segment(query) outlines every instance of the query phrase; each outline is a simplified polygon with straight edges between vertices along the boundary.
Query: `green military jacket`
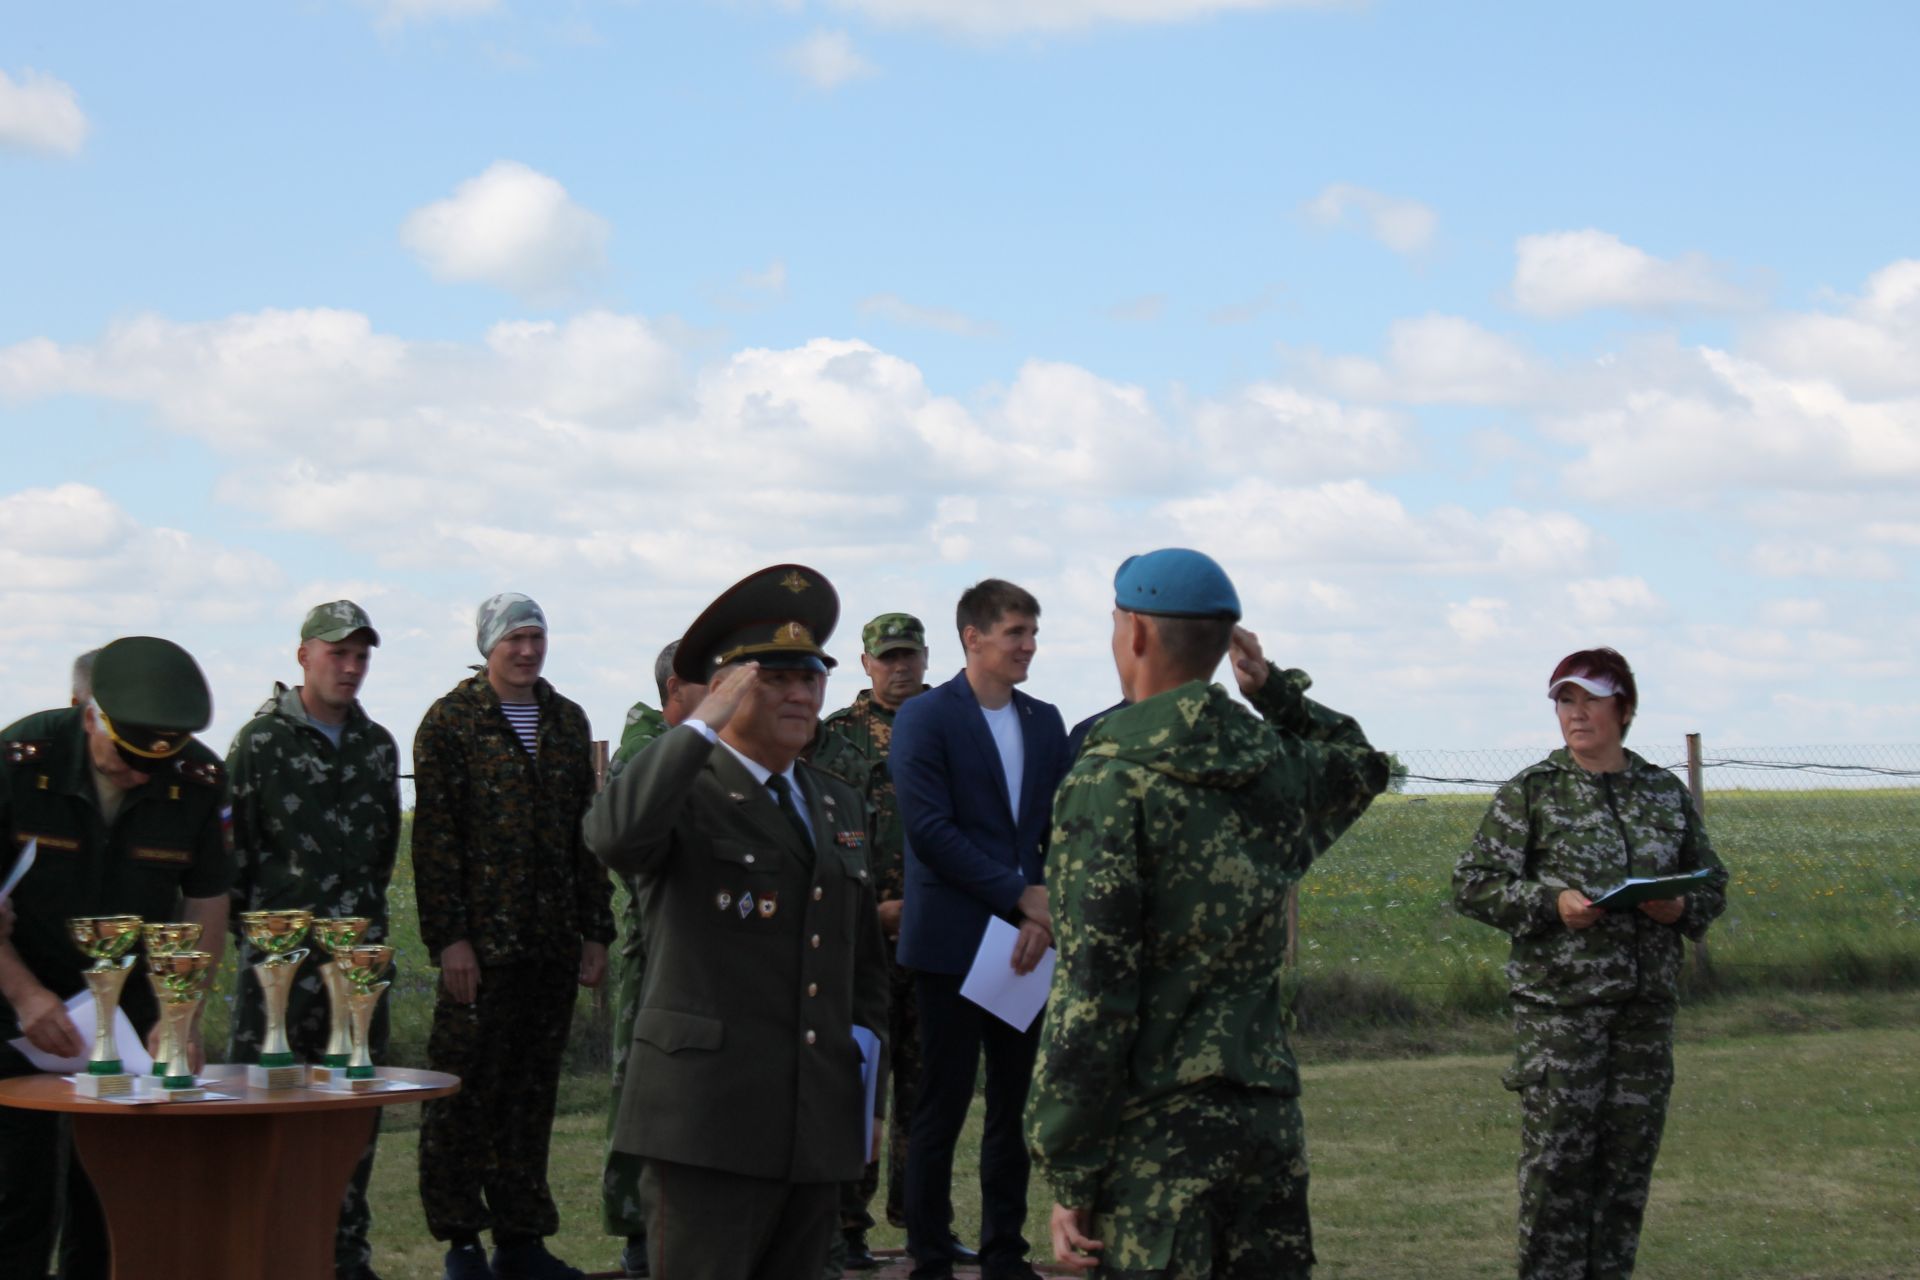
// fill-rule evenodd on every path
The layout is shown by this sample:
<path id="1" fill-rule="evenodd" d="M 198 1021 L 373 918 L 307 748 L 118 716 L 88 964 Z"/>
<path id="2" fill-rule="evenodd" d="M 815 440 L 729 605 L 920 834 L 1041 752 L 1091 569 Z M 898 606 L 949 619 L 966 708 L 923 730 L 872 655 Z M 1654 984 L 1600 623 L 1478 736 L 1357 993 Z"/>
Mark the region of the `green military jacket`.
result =
<path id="1" fill-rule="evenodd" d="M 1533 1003 L 1566 1006 L 1644 1001 L 1675 1003 L 1685 937 L 1700 938 L 1724 908 L 1726 876 L 1681 780 L 1628 750 L 1624 772 L 1588 774 L 1563 747 L 1517 775 L 1498 790 L 1477 834 L 1453 871 L 1454 902 L 1458 911 L 1513 936 L 1507 972 L 1513 997 Z M 1687 894 L 1685 912 L 1674 926 L 1660 925 L 1638 909 L 1610 914 L 1588 930 L 1567 929 L 1558 914 L 1557 896 L 1568 887 L 1595 898 L 1625 880 L 1686 872 L 1702 868 L 1717 873 Z"/>
<path id="2" fill-rule="evenodd" d="M 1298 1093 L 1298 1076 L 1285 1031 L 1286 1007 L 1279 981 L 1286 945 L 1285 892 L 1387 786 L 1388 758 L 1372 749 L 1356 722 L 1308 700 L 1304 672 L 1271 670 L 1249 713 L 1218 686 L 1197 680 L 1110 713 L 1095 726 L 1057 794 L 1047 873 L 1058 953 L 1028 1110 L 1028 1133 L 1037 1164 L 1061 1205 L 1088 1206 L 1115 1160 L 1120 1124 L 1181 1094 L 1218 1082 L 1290 1096 Z"/>
<path id="3" fill-rule="evenodd" d="M 862 689 L 850 705 L 831 714 L 822 721 L 808 754 L 810 762 L 842 779 L 865 796 L 873 815 L 874 839 L 869 859 L 881 901 L 898 900 L 904 895 L 904 828 L 899 814 L 893 780 L 887 764 L 895 713 L 873 699 L 871 689 Z"/>
<path id="4" fill-rule="evenodd" d="M 17 922 L 10 942 L 35 978 L 56 996 L 67 998 L 86 988 L 81 971 L 89 964 L 70 940 L 65 920 L 78 915 L 134 914 L 153 921 L 179 920 L 182 898 L 213 898 L 227 893 L 232 876 L 220 758 L 197 740 L 152 772 L 149 782 L 128 792 L 111 827 L 104 822 L 96 798 L 81 709 L 65 708 L 28 716 L 0 732 L 0 792 L 5 795 L 8 866 L 29 841 L 37 841 L 37 861 L 11 896 Z M 158 1014 L 149 984 L 138 976 L 125 984 L 120 1005 L 143 1033 Z M 0 1043 L 19 1034 L 13 1010 L 0 1000 Z"/>
<path id="5" fill-rule="evenodd" d="M 639 878 L 645 915 L 646 973 L 612 1145 L 619 1151 L 781 1182 L 849 1182 L 861 1177 L 866 1161 L 860 1057 L 850 1029 L 857 1024 L 886 1037 L 888 971 L 865 852 L 869 838 L 863 799 L 837 778 L 800 764 L 813 840 L 805 844 L 769 794 L 731 751 L 684 724 L 660 737 L 609 781 L 583 823 L 588 844 L 613 870 Z"/>
<path id="6" fill-rule="evenodd" d="M 669 728 L 663 714 L 641 701 L 634 704 L 628 711 L 620 744 L 609 765 L 609 779 L 623 768 L 646 746 Z M 620 922 L 621 956 L 629 961 L 644 956 L 643 915 L 640 887 L 634 877 L 622 877 L 626 893 L 622 918 Z M 624 1056 L 625 1046 L 615 1045 L 615 1057 Z"/>
<path id="7" fill-rule="evenodd" d="M 431 706 L 417 732 L 414 748 L 416 803 L 411 849 L 423 942 L 436 962 L 443 948 L 461 939 L 471 943 L 482 966 L 525 960 L 573 965 L 583 940 L 606 944 L 614 940 L 610 881 L 581 838 L 580 821 L 594 795 L 589 724 L 584 712 L 541 679 L 534 690 L 540 713 L 537 760 L 526 752 L 501 709 L 498 697 L 483 672 L 462 682 Z"/>
<path id="8" fill-rule="evenodd" d="M 312 909 L 318 917 L 363 916 L 371 922 L 363 942 L 388 941 L 387 893 L 396 858 L 401 825 L 398 754 L 393 736 L 355 704 L 347 715 L 338 748 L 309 720 L 298 689 L 276 683 L 274 693 L 232 740 L 227 760 L 235 865 L 230 918 L 242 967 L 229 1053 L 230 1061 L 255 1061 L 265 1029 L 261 994 L 249 966 L 265 957 L 251 953 L 238 926 L 238 913 L 251 910 Z M 327 1011 L 319 969 L 328 957 L 310 937 L 308 957 L 288 998 L 287 1027 L 297 1049 L 325 1040 Z"/>

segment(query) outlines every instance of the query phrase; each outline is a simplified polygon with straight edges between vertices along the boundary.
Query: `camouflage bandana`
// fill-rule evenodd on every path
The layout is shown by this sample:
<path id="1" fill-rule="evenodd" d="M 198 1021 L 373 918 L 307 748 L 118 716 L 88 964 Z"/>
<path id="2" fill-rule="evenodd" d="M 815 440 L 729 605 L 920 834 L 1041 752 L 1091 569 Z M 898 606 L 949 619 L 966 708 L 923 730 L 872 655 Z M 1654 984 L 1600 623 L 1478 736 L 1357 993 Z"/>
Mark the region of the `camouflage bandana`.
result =
<path id="1" fill-rule="evenodd" d="M 530 626 L 537 627 L 544 633 L 548 628 L 543 611 L 530 597 L 513 591 L 494 595 L 480 605 L 476 614 L 477 644 L 483 658 L 488 656 L 501 639 L 514 630 Z"/>

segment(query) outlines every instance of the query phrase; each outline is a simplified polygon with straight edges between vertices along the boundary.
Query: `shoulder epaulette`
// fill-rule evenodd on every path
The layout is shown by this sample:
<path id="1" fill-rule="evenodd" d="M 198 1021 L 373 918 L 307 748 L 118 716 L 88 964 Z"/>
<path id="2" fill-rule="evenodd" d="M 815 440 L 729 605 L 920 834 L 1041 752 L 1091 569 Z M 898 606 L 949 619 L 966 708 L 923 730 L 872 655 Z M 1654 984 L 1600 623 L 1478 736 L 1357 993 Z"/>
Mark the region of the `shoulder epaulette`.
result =
<path id="1" fill-rule="evenodd" d="M 181 759 L 176 764 L 176 769 L 182 778 L 200 785 L 217 788 L 223 784 L 225 771 L 223 765 L 217 760 L 189 760 Z"/>
<path id="2" fill-rule="evenodd" d="M 51 749 L 51 742 L 47 740 L 14 740 L 5 742 L 3 750 L 5 758 L 9 764 L 22 764 L 46 759 Z"/>

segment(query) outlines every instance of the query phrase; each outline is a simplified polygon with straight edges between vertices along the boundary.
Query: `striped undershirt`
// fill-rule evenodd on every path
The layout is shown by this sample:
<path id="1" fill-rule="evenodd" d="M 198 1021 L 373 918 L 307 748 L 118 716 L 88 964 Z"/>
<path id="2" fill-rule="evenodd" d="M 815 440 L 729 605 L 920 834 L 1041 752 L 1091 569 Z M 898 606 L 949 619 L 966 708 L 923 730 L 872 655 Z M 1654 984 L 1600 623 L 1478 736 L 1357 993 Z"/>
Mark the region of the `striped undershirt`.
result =
<path id="1" fill-rule="evenodd" d="M 501 703 L 502 710 L 528 754 L 537 758 L 537 740 L 539 721 L 539 705 L 535 702 L 521 703 Z"/>

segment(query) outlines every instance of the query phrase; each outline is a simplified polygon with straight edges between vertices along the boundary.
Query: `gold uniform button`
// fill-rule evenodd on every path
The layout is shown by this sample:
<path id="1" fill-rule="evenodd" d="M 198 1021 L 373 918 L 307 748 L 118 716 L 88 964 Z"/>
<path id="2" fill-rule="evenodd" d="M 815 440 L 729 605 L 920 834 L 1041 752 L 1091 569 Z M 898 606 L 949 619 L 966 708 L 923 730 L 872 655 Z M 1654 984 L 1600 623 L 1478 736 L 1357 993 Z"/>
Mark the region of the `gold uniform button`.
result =
<path id="1" fill-rule="evenodd" d="M 812 893 L 812 899 L 819 902 L 823 897 L 823 887 L 819 886 L 814 886 Z"/>
<path id="2" fill-rule="evenodd" d="M 811 936 L 810 941 L 810 946 L 816 949 L 820 947 L 821 943 L 820 935 L 816 934 Z"/>
<path id="3" fill-rule="evenodd" d="M 817 996 L 818 990 L 818 983 L 809 983 L 807 990 L 807 995 L 811 998 Z"/>
<path id="4" fill-rule="evenodd" d="M 816 1043 L 816 1033 L 812 1030 L 808 1030 L 805 1035 L 805 1040 L 808 1045 L 812 1045 Z"/>

